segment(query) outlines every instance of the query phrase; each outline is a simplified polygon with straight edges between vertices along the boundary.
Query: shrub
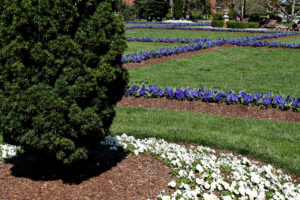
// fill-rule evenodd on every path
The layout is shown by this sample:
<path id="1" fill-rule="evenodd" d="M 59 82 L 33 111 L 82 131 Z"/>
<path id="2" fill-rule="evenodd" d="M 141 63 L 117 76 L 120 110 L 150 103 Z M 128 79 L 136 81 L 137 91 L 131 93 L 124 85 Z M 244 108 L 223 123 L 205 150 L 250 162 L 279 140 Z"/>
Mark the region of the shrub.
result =
<path id="1" fill-rule="evenodd" d="M 173 14 L 171 13 L 171 9 L 169 9 L 167 14 L 166 15 L 167 20 L 168 19 L 172 19 L 173 18 Z"/>
<path id="2" fill-rule="evenodd" d="M 115 13 L 118 1 L 97 1 L 83 0 L 79 1 L 59 0 L 38 1 L 32 0 L 13 0 L 9 1 L 1 1 L 0 8 L 0 73 L 0 128 L 5 142 L 23 147 L 26 151 L 35 152 L 55 158 L 65 164 L 88 158 L 87 153 L 90 148 L 97 148 L 101 140 L 108 134 L 109 128 L 115 115 L 114 106 L 124 93 L 128 80 L 127 71 L 121 67 L 121 56 L 126 46 L 124 34 L 124 25 Z"/>
<path id="3" fill-rule="evenodd" d="M 248 23 L 248 28 L 259 28 L 259 23 L 253 22 L 248 22 L 247 25 Z"/>
<path id="4" fill-rule="evenodd" d="M 235 20 L 238 15 L 238 14 L 234 9 L 230 9 L 228 15 L 230 20 Z"/>
<path id="5" fill-rule="evenodd" d="M 224 21 L 222 20 L 212 20 L 211 24 L 213 28 L 214 27 L 224 27 Z"/>
<path id="6" fill-rule="evenodd" d="M 213 16 L 213 20 L 223 20 L 223 14 L 221 13 L 216 13 L 211 16 Z"/>
<path id="7" fill-rule="evenodd" d="M 241 22 L 231 21 L 227 21 L 226 23 L 228 28 L 236 28 L 240 29 L 247 28 L 257 28 L 259 27 L 258 23 L 253 23 L 255 22 L 249 23 Z"/>
<path id="8" fill-rule="evenodd" d="M 271 19 L 277 20 L 277 22 L 281 22 L 282 20 L 283 19 L 279 16 L 275 14 L 271 14 L 270 16 L 270 20 Z"/>
<path id="9" fill-rule="evenodd" d="M 258 22 L 262 20 L 261 14 L 257 13 L 252 13 L 254 14 L 250 14 L 249 17 L 249 22 Z"/>
<path id="10" fill-rule="evenodd" d="M 179 19 L 181 18 L 183 14 L 183 10 L 184 6 L 183 0 L 174 0 L 173 14 L 175 19 Z"/>

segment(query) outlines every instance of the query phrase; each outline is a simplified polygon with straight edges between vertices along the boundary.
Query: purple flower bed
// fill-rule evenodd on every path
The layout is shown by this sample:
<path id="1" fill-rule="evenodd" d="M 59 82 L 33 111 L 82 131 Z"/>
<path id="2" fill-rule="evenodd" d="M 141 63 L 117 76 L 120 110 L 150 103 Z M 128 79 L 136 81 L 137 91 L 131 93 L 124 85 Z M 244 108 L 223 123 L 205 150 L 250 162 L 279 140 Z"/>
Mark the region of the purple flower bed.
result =
<path id="1" fill-rule="evenodd" d="M 279 33 L 279 31 L 260 30 L 242 29 L 235 29 L 229 28 L 231 29 L 219 28 L 208 28 L 192 27 L 188 27 L 177 25 L 171 25 L 167 24 L 169 25 L 142 25 L 130 26 L 126 26 L 126 29 L 136 29 L 140 28 L 147 29 L 170 29 L 189 30 L 197 30 L 212 31 L 231 32 L 242 32 L 259 33 Z"/>
<path id="2" fill-rule="evenodd" d="M 175 43 L 187 43 L 204 42 L 211 41 L 211 39 L 197 38 L 197 39 L 179 38 L 162 38 L 156 37 L 158 38 L 153 38 L 153 39 L 149 37 L 126 37 L 126 40 L 129 41 L 147 42 L 158 42 Z"/>
<path id="3" fill-rule="evenodd" d="M 231 44 L 241 46 L 246 46 L 263 47 L 274 47 L 291 48 L 300 48 L 300 43 L 294 43 L 290 44 L 282 43 L 273 42 L 261 41 L 232 41 Z"/>
<path id="4" fill-rule="evenodd" d="M 125 23 L 129 23 L 144 24 L 149 24 L 147 23 L 154 24 L 164 24 L 178 26 L 210 26 L 211 24 L 210 22 L 206 22 L 192 23 L 179 23 L 163 22 L 156 22 L 140 21 L 125 21 Z"/>
<path id="5" fill-rule="evenodd" d="M 203 49 L 221 45 L 227 42 L 227 40 L 213 40 L 215 41 L 200 42 L 187 45 L 167 48 L 162 48 L 150 51 L 148 51 L 136 53 L 125 55 L 121 58 L 122 63 L 135 62 L 141 62 L 142 60 L 146 60 L 152 58 L 158 57 L 167 56 L 175 54 L 183 53 L 191 51 Z"/>
<path id="6" fill-rule="evenodd" d="M 291 109 L 296 112 L 300 112 L 300 98 L 278 96 L 271 93 L 259 94 L 261 93 L 252 94 L 248 94 L 243 91 L 237 93 L 230 91 L 223 92 L 220 90 L 208 90 L 204 88 L 193 89 L 187 88 L 182 89 L 176 88 L 164 88 L 156 86 L 143 84 L 141 85 L 131 85 L 125 93 L 126 96 L 142 97 L 155 98 L 162 98 L 164 97 L 168 99 L 177 100 L 184 101 L 182 100 L 192 101 L 196 101 L 211 102 L 220 103 L 224 102 L 230 105 L 235 104 L 252 105 L 259 106 L 263 108 L 276 108 L 282 110 L 287 110 Z"/>
<path id="7" fill-rule="evenodd" d="M 128 40 L 133 41 L 151 42 L 152 41 L 167 41 L 171 42 L 180 41 L 185 42 L 200 41 L 198 42 L 187 45 L 167 48 L 160 48 L 155 50 L 136 53 L 125 55 L 121 58 L 122 63 L 135 62 L 141 62 L 142 60 L 146 60 L 152 58 L 165 56 L 187 52 L 197 50 L 218 46 L 228 43 L 230 44 L 244 46 L 266 46 L 275 47 L 279 43 L 257 42 L 254 41 L 258 40 L 285 37 L 295 35 L 300 33 L 293 32 L 287 33 L 281 33 L 283 32 L 275 34 L 257 35 L 244 38 L 224 39 L 215 40 L 205 39 L 190 39 L 168 38 L 160 38 L 152 39 L 148 37 L 138 38 L 127 37 Z M 299 48 L 299 44 L 281 44 L 280 47 L 293 48 Z"/>

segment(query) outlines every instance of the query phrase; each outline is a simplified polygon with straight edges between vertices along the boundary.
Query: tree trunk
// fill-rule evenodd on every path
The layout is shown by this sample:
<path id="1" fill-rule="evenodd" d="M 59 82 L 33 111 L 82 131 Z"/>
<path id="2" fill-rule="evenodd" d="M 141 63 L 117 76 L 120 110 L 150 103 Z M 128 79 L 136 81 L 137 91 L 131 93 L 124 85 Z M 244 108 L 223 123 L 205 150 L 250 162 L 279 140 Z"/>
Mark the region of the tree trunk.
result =
<path id="1" fill-rule="evenodd" d="M 169 0 L 169 4 L 171 9 L 171 13 L 173 14 L 173 10 L 174 4 L 173 0 Z"/>

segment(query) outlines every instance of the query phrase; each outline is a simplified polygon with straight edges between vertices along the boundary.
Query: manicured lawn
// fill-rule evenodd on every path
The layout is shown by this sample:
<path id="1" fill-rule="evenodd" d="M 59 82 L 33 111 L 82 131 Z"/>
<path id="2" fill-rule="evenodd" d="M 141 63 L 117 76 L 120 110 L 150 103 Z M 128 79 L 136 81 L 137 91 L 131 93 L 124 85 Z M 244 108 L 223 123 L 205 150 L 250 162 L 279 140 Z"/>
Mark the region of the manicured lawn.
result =
<path id="1" fill-rule="evenodd" d="M 130 30 L 126 30 L 126 36 L 135 37 L 146 37 L 155 38 L 159 37 L 164 38 L 186 38 L 190 39 L 203 38 L 217 39 L 222 38 L 239 38 L 254 35 L 256 34 L 251 33 L 236 33 L 226 32 L 198 31 L 178 30 L 161 30 L 149 29 L 145 29 L 141 31 L 140 29 L 128 29 Z"/>
<path id="2" fill-rule="evenodd" d="M 185 143 L 191 143 L 229 150 L 242 154 L 246 154 L 260 160 L 270 163 L 272 163 L 297 175 L 300 176 L 300 124 L 292 124 L 284 122 L 277 122 L 264 120 L 233 118 L 229 118 L 212 115 L 173 111 L 139 108 L 130 108 L 116 107 L 117 114 L 110 131 L 115 135 L 125 133 L 139 138 L 150 137 L 162 138 L 166 140 Z"/>
<path id="3" fill-rule="evenodd" d="M 146 51 L 155 50 L 161 48 L 165 48 L 177 46 L 187 45 L 188 44 L 180 43 L 173 43 L 167 44 L 163 43 L 143 42 L 127 42 L 128 47 L 123 54 L 123 55 L 140 52 L 141 51 Z"/>
<path id="4" fill-rule="evenodd" d="M 224 49 L 201 54 L 183 59 L 176 59 L 163 63 L 129 70 L 131 84 L 136 83 L 146 83 L 166 87 L 184 87 L 197 88 L 202 87 L 214 89 L 219 89 L 240 91 L 242 89 L 249 93 L 264 92 L 272 92 L 276 94 L 284 94 L 296 97 L 300 97 L 300 59 L 298 50 L 284 49 L 271 49 L 251 48 L 240 47 L 236 48 Z"/>
<path id="5" fill-rule="evenodd" d="M 275 41 L 279 43 L 279 42 L 282 43 L 290 43 L 288 44 L 293 43 L 300 43 L 300 37 L 296 38 L 294 38 L 281 40 Z"/>

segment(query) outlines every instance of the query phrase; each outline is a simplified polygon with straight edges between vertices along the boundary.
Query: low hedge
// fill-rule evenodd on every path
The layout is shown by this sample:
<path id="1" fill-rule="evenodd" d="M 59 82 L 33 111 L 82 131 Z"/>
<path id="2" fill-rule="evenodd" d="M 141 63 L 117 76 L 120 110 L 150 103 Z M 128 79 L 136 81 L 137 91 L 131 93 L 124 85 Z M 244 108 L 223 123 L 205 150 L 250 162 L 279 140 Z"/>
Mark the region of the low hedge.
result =
<path id="1" fill-rule="evenodd" d="M 224 27 L 224 21 L 222 20 L 212 20 L 211 25 L 213 27 Z"/>
<path id="2" fill-rule="evenodd" d="M 226 23 L 228 28 L 241 28 L 239 29 L 248 28 L 258 28 L 259 26 L 259 24 L 254 22 L 246 23 L 248 22 L 241 22 L 229 21 L 227 22 Z"/>

